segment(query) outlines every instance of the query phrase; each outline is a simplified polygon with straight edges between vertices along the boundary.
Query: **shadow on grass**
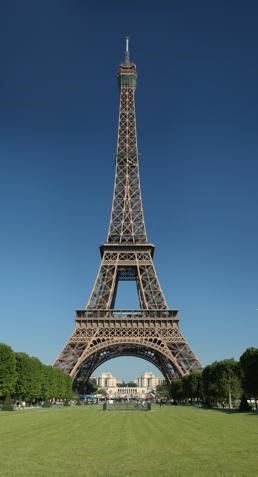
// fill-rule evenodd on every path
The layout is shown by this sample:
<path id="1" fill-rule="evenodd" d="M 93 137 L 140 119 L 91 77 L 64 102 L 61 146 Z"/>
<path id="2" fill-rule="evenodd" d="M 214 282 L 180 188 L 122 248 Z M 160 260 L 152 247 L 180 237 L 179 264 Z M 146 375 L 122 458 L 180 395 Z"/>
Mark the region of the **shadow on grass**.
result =
<path id="1" fill-rule="evenodd" d="M 253 416 L 258 416 L 258 411 L 241 411 L 237 409 L 213 408 L 208 408 L 202 407 L 204 408 L 200 408 L 208 411 L 212 411 L 228 414 L 246 415 Z"/>

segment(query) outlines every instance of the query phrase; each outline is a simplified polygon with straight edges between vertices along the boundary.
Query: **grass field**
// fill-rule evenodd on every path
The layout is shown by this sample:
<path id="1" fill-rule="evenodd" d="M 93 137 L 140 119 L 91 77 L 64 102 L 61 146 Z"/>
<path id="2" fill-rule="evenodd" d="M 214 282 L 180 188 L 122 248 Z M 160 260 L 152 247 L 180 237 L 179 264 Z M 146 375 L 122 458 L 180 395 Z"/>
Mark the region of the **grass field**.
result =
<path id="1" fill-rule="evenodd" d="M 80 406 L 71 408 L 27 410 L 12 412 L 0 412 L 0 476 L 93 476 L 113 477 L 142 476 L 205 477 L 221 476 L 226 477 L 247 477 L 258 476 L 258 415 L 219 412 L 185 407 L 164 407 L 160 409 L 154 406 L 152 412 L 103 412 L 99 406 Z"/>

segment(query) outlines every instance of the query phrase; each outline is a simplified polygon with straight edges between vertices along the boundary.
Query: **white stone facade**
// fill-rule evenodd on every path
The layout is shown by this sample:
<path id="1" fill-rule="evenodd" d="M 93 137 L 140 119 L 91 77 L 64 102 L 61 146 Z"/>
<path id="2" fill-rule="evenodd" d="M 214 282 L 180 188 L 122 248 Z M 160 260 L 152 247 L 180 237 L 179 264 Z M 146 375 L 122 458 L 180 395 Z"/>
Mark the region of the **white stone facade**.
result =
<path id="1" fill-rule="evenodd" d="M 155 392 L 157 386 L 161 384 L 165 381 L 164 377 L 159 376 L 155 376 L 152 372 L 147 371 L 141 376 L 137 378 L 134 382 L 137 386 L 117 386 L 122 382 L 116 378 L 109 372 L 104 372 L 100 375 L 96 377 L 92 377 L 92 379 L 95 379 L 98 387 L 105 390 L 110 398 L 145 398 Z"/>
<path id="2" fill-rule="evenodd" d="M 99 388 L 105 389 L 112 388 L 112 389 L 117 387 L 117 384 L 121 382 L 116 378 L 109 372 L 103 372 L 100 376 L 96 377 L 93 377 L 93 379 L 95 379 L 97 384 Z"/>
<path id="3" fill-rule="evenodd" d="M 155 376 L 152 372 L 148 371 L 143 374 L 143 375 L 139 377 L 134 381 L 137 385 L 137 386 L 145 388 L 149 390 L 155 390 L 157 386 L 162 384 L 165 380 L 165 378 L 160 376 Z"/>

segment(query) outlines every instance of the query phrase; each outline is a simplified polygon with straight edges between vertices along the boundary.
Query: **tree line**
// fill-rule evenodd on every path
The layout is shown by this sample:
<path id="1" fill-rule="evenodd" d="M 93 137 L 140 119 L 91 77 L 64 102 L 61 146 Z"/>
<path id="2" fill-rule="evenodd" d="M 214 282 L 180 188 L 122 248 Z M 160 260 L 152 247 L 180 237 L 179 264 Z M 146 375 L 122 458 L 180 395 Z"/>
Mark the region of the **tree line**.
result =
<path id="1" fill-rule="evenodd" d="M 258 393 L 258 348 L 250 347 L 241 356 L 239 362 L 232 359 L 227 359 L 220 361 L 216 361 L 204 368 L 202 372 L 194 372 L 179 379 L 174 379 L 170 385 L 162 385 L 157 388 L 160 395 L 164 394 L 167 398 L 171 398 L 176 402 L 196 402 L 208 407 L 216 407 L 217 405 L 226 406 L 232 408 L 234 402 L 240 402 L 240 409 L 245 410 L 249 410 L 249 405 L 248 400 L 254 399 L 257 407 Z"/>
<path id="2" fill-rule="evenodd" d="M 172 399 L 176 402 L 198 402 L 207 407 L 214 407 L 219 405 L 231 407 L 233 402 L 241 399 L 242 409 L 248 409 L 248 400 L 255 399 L 257 409 L 258 391 L 258 348 L 251 347 L 247 349 L 240 358 L 240 360 L 228 359 L 217 361 L 205 367 L 202 372 L 194 372 L 179 379 L 174 379 L 170 385 L 162 385 L 157 387 L 158 394 Z M 13 400 L 24 400 L 31 403 L 40 401 L 67 400 L 72 398 L 73 394 L 71 377 L 62 370 L 41 363 L 39 359 L 22 352 L 14 352 L 10 346 L 0 343 L 0 400 L 4 400 L 7 396 L 11 396 Z"/>
<path id="3" fill-rule="evenodd" d="M 72 381 L 71 377 L 61 370 L 44 364 L 36 357 L 32 357 L 25 353 L 21 352 L 14 352 L 10 346 L 0 343 L 0 399 L 4 400 L 7 396 L 11 396 L 12 400 L 23 401 L 34 403 L 41 401 L 66 400 L 72 398 Z"/>

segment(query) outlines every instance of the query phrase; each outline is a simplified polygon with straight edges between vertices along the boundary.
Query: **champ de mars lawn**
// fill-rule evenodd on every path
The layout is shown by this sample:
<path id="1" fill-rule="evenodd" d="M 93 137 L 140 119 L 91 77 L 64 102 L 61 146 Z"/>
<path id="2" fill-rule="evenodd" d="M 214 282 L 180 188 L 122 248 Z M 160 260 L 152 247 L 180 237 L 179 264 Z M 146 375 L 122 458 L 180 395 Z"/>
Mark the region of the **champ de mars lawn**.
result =
<path id="1" fill-rule="evenodd" d="M 247 477 L 258 476 L 258 415 L 252 414 L 229 413 L 188 407 L 165 406 L 161 409 L 154 405 L 151 412 L 142 411 L 134 412 L 109 411 L 103 412 L 101 406 L 86 406 L 66 407 L 55 409 L 30 409 L 12 412 L 0 412 L 0 476 L 93 476 L 126 476 L 136 476 L 211 477 L 215 476 L 226 477 Z"/>

